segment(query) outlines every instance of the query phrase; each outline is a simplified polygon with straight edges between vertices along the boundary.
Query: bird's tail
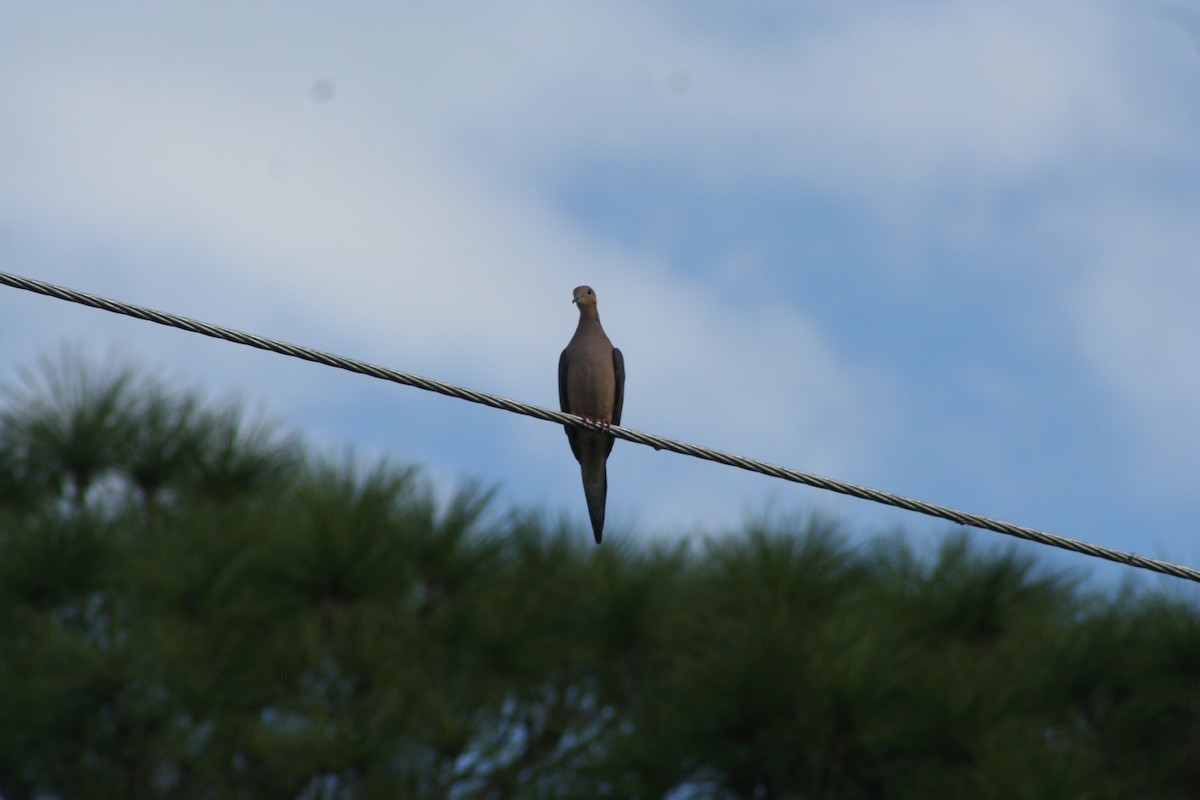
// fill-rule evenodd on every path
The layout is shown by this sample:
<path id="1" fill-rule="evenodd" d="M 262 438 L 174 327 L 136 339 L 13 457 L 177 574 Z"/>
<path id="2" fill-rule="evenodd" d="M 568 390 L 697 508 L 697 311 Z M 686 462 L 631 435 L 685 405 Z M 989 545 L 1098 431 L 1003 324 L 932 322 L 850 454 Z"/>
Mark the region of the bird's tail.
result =
<path id="1" fill-rule="evenodd" d="M 602 539 L 605 513 L 607 486 L 606 469 L 605 461 L 601 460 L 598 466 L 589 470 L 586 466 L 581 468 L 584 490 L 591 523 L 596 544 L 600 544 Z"/>

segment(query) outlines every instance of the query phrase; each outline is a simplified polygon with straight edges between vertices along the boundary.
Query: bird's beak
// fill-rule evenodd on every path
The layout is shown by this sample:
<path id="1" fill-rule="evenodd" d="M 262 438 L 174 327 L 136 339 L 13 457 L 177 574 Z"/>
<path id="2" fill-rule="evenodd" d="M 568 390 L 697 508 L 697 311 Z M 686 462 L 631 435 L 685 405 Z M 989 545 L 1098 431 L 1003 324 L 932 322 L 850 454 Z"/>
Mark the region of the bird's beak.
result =
<path id="1" fill-rule="evenodd" d="M 573 296 L 571 303 L 573 304 L 577 303 L 578 298 L 577 298 Z"/>

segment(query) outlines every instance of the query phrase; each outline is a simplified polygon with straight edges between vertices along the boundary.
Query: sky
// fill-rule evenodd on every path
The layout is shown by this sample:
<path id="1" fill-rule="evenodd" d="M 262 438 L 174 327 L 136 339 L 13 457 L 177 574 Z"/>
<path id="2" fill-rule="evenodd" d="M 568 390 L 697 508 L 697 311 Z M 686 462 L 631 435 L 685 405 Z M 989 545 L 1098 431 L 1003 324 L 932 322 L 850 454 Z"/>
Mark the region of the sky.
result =
<path id="1" fill-rule="evenodd" d="M 380 2 L 40 3 L 0 3 L 0 269 L 554 408 L 557 357 L 576 327 L 571 288 L 593 285 L 606 331 L 627 360 L 624 425 L 1191 566 L 1200 559 L 1200 2 L 918 0 L 910 3 L 537 2 L 385 3 Z M 69 343 L 100 359 L 114 354 L 213 397 L 234 397 L 268 410 L 323 451 L 420 465 L 444 492 L 473 479 L 499 488 L 499 504 L 565 515 L 588 537 L 580 476 L 559 426 L 0 287 L 0 380 Z M 862 537 L 904 529 L 915 541 L 937 543 L 953 532 L 950 524 L 619 441 L 609 462 L 608 540 L 672 540 L 723 534 L 756 517 L 828 514 Z M 1017 549 L 1099 582 L 1167 587 L 1170 580 L 1021 542 Z"/>

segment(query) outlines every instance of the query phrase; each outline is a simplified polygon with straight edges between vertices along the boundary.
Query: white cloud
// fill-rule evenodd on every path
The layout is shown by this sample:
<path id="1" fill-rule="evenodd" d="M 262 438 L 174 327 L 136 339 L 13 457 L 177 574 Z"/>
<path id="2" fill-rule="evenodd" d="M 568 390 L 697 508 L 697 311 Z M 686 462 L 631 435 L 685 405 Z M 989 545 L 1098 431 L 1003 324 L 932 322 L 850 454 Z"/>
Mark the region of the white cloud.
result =
<path id="1" fill-rule="evenodd" d="M 648 415 L 698 432 L 715 428 L 730 444 L 788 440 L 802 432 L 816 437 L 861 388 L 815 329 L 793 309 L 775 307 L 750 320 L 722 316 L 702 287 L 682 285 L 655 261 L 624 262 L 602 245 L 563 228 L 563 219 L 520 184 L 497 181 L 497 173 L 476 169 L 462 149 L 474 126 L 539 130 L 533 107 L 562 77 L 553 70 L 564 49 L 591 32 L 612 43 L 625 26 L 561 9 L 538 20 L 543 29 L 531 36 L 528 19 L 482 10 L 474 25 L 460 25 L 457 17 L 422 14 L 421 25 L 396 28 L 386 44 L 396 63 L 384 62 L 370 39 L 363 52 L 340 52 L 342 89 L 325 107 L 313 103 L 306 91 L 311 73 L 298 70 L 290 84 L 280 77 L 289 70 L 234 42 L 228 61 L 215 51 L 228 45 L 218 38 L 192 43 L 181 53 L 158 53 L 153 71 L 106 61 L 104 49 L 145 47 L 146 40 L 119 30 L 43 61 L 31 72 L 18 116 L 45 171 L 21 185 L 22 215 L 30 222 L 53 220 L 102 245 L 152 241 L 198 250 L 210 283 L 209 297 L 182 297 L 182 311 L 251 324 L 266 296 L 361 342 L 387 340 L 367 349 L 432 372 L 450 358 L 464 374 L 519 396 L 555 355 L 572 324 L 572 308 L 559 302 L 579 280 L 593 280 L 626 314 L 613 333 L 631 338 Z M 593 45 L 594 69 L 629 75 L 628 55 Z M 495 68 L 488 53 L 515 40 L 511 72 Z M 449 56 L 430 45 L 428 25 L 451 28 Z M 163 269 L 132 257 L 125 271 Z M 320 23 L 287 22 L 293 36 Z M 563 138 L 588 148 L 584 130 Z M 850 453 L 856 448 L 827 443 L 823 450 Z M 363 85 L 378 91 L 369 103 L 360 96 Z M 371 71 L 382 67 L 396 74 L 391 81 Z"/>
<path id="2" fill-rule="evenodd" d="M 544 160 L 548 152 L 568 159 L 582 149 L 688 165 L 717 184 L 750 180 L 818 180 L 865 198 L 900 195 L 906 200 L 953 183 L 1013 181 L 1048 167 L 1134 147 L 1183 149 L 1187 140 L 1164 136 L 1161 108 L 1153 105 L 1123 61 L 1121 29 L 1129 26 L 1130 14 L 1116 4 L 1073 2 L 1046 4 L 1020 2 L 848 7 L 817 24 L 795 27 L 793 37 L 782 43 L 729 43 L 680 34 L 670 19 L 627 6 L 589 6 L 551 16 L 554 35 L 533 42 L 523 61 L 526 110 L 539 124 L 514 131 L 530 161 Z M 672 91 L 671 78 L 687 75 L 687 92 Z"/>
<path id="3" fill-rule="evenodd" d="M 553 405 L 553 365 L 574 324 L 568 291 L 579 282 L 596 285 L 606 326 L 630 363 L 629 424 L 832 473 L 870 471 L 886 450 L 900 376 L 860 362 L 787 298 L 772 296 L 733 308 L 723 300 L 729 279 L 771 281 L 778 264 L 767 265 L 700 278 L 651 254 L 620 251 L 557 207 L 547 187 L 582 159 L 602 157 L 631 173 L 652 166 L 677 170 L 711 191 L 769 183 L 834 194 L 895 222 L 886 250 L 903 259 L 913 237 L 954 235 L 956 247 L 994 248 L 1011 232 L 992 206 L 1003 192 L 1055 176 L 1076 189 L 1108 166 L 1177 158 L 1188 149 L 1169 90 L 1148 91 L 1149 72 L 1129 67 L 1149 34 L 1121 4 L 1069 2 L 944 3 L 798 12 L 772 39 L 722 37 L 718 27 L 679 25 L 679 8 L 632 4 L 524 3 L 354 8 L 224 5 L 124 9 L 112 3 L 51 20 L 28 8 L 0 33 L 0 92 L 7 114 L 0 136 L 0 215 L 25 248 L 62 248 L 43 274 L 63 282 Z M 1111 319 L 1113 325 L 1083 325 L 1084 348 L 1155 444 L 1186 461 L 1167 418 L 1196 430 L 1192 314 L 1166 279 L 1159 287 L 1126 266 L 1149 249 L 1164 266 L 1196 249 L 1182 215 L 1158 232 L 1156 218 L 1115 208 L 1076 224 L 1080 236 L 1103 251 L 1080 299 L 1080 320 Z M 53 342 L 62 331 L 33 319 L 28 329 Z M 314 377 L 304 391 L 353 391 Z M 309 89 L 323 78 L 334 93 L 320 103 Z M 947 198 L 985 199 L 947 212 Z M 83 253 L 105 253 L 103 275 Z M 1162 338 L 1144 332 L 1156 318 Z"/>
<path id="4" fill-rule="evenodd" d="M 1200 236 L 1194 215 L 1183 215 L 1178 208 L 1157 207 L 1134 212 L 1127 206 L 1097 208 L 1087 222 L 1096 247 L 1090 267 L 1082 280 L 1074 308 L 1080 347 L 1118 401 L 1127 434 L 1135 438 L 1140 457 L 1129 466 L 1151 494 L 1179 491 L 1194 494 L 1200 467 L 1200 359 L 1200 315 L 1196 315 L 1200 294 Z"/>

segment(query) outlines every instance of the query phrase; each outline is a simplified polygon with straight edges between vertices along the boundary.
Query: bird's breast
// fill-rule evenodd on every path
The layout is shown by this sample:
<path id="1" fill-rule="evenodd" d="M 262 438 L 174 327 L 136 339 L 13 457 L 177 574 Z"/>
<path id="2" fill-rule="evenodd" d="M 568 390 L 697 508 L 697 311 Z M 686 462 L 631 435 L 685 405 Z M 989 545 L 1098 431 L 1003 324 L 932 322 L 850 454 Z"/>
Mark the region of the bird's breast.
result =
<path id="1" fill-rule="evenodd" d="M 572 361 L 569 368 L 568 385 L 568 400 L 571 413 L 611 420 L 615 398 L 615 375 L 610 348 L 607 360 L 601 355 L 589 355 Z"/>

